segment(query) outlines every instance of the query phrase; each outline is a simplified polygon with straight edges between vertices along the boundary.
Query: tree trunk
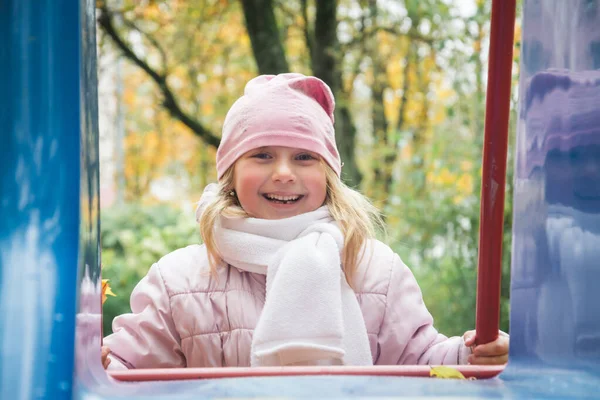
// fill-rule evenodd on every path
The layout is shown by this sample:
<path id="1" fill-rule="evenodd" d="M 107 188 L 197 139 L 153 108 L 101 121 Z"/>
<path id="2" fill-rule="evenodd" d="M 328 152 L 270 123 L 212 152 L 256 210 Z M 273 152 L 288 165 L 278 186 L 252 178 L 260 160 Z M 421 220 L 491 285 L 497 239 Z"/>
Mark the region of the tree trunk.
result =
<path id="1" fill-rule="evenodd" d="M 339 55 L 340 51 L 337 35 L 337 0 L 317 0 L 316 5 L 316 16 L 314 37 L 311 55 L 311 60 L 314 75 L 329 85 L 336 99 L 335 124 L 335 130 L 337 146 L 343 163 L 342 178 L 347 185 L 358 186 L 362 177 L 355 160 L 355 145 L 356 129 L 352 120 L 349 104 L 349 96 L 342 89 L 342 81 L 340 65 L 341 61 Z"/>
<path id="2" fill-rule="evenodd" d="M 425 135 L 429 124 L 429 109 L 430 105 L 427 96 L 429 92 L 429 87 L 430 83 L 429 76 L 424 69 L 425 67 L 419 58 L 418 51 L 415 55 L 415 66 L 418 72 L 419 80 L 418 90 L 423 94 L 422 107 L 417 121 L 417 126 L 415 130 L 412 142 L 413 146 L 413 154 L 418 157 L 413 157 L 411 164 L 412 176 L 417 178 L 414 184 L 414 189 L 419 196 L 425 192 L 426 184 L 425 165 L 426 167 L 425 159 L 426 151 L 425 147 L 426 141 Z"/>
<path id="3" fill-rule="evenodd" d="M 340 89 L 341 83 L 340 81 L 341 77 L 337 68 L 338 62 L 336 55 L 338 51 L 337 28 L 337 18 L 336 14 L 337 6 L 337 0 L 322 0 L 316 2 L 316 16 L 314 36 L 319 40 L 314 40 L 313 50 L 311 54 L 311 58 L 313 62 L 313 73 L 330 86 L 334 94 Z"/>
<path id="4" fill-rule="evenodd" d="M 414 62 L 416 51 L 415 43 L 409 43 L 405 56 L 405 60 L 403 73 L 402 94 L 398 114 L 398 118 L 395 129 L 398 134 L 401 132 L 405 131 L 406 113 L 408 102 L 408 94 L 411 89 L 410 82 L 410 76 L 411 68 L 414 68 Z M 391 192 L 392 189 L 393 179 L 392 173 L 386 177 L 385 185 L 387 192 Z M 398 153 L 397 144 L 394 142 L 395 151 L 389 155 L 390 163 L 394 163 L 396 161 Z"/>
<path id="5" fill-rule="evenodd" d="M 383 211 L 389 197 L 389 187 L 387 187 L 388 177 L 391 177 L 393 168 L 393 162 L 388 162 L 395 160 L 396 150 L 395 143 L 389 143 L 388 136 L 388 123 L 385 116 L 384 99 L 384 91 L 387 85 L 387 79 L 385 66 L 383 62 L 385 55 L 380 54 L 377 35 L 372 35 L 367 41 L 368 54 L 371 61 L 372 67 L 373 82 L 371 86 L 371 98 L 372 106 L 371 115 L 373 134 L 376 150 L 375 154 L 376 162 L 374 168 L 374 182 L 372 196 L 377 202 L 377 204 Z M 368 4 L 371 26 L 376 26 L 378 13 L 377 4 L 376 0 L 369 0 Z"/>
<path id="6" fill-rule="evenodd" d="M 339 99 L 343 96 L 338 96 L 335 114 L 336 123 L 335 124 L 335 132 L 337 145 L 343 165 L 342 172 L 342 179 L 348 186 L 357 187 L 360 183 L 362 179 L 362 175 L 357 166 L 354 152 L 355 146 L 356 129 L 353 123 L 349 107 L 346 99 Z"/>
<path id="7" fill-rule="evenodd" d="M 246 23 L 246 27 L 251 41 L 254 57 L 260 74 L 275 74 L 289 72 L 289 67 L 286 59 L 285 54 L 273 8 L 272 0 L 241 0 Z"/>

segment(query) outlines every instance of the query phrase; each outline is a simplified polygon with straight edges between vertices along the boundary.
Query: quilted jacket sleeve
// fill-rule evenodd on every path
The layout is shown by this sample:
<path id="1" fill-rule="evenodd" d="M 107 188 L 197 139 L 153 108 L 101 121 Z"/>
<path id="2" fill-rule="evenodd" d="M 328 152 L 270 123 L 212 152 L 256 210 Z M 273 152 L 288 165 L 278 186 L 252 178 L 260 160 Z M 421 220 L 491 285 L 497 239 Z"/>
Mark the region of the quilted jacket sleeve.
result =
<path id="1" fill-rule="evenodd" d="M 411 271 L 400 259 L 398 255 L 394 253 L 394 257 L 386 299 L 385 314 L 378 338 L 379 352 L 377 364 L 384 365 L 413 364 L 447 365 L 466 364 L 470 349 L 464 345 L 462 337 L 454 337 L 448 338 L 437 331 L 433 325 L 433 319 L 423 301 L 421 291 Z"/>
<path id="2" fill-rule="evenodd" d="M 113 322 L 113 333 L 105 338 L 103 344 L 111 349 L 111 363 L 108 369 L 137 368 L 154 368 L 185 367 L 186 361 L 180 346 L 180 337 L 176 330 L 171 314 L 170 301 L 160 269 L 158 264 L 154 264 L 146 275 L 137 285 L 133 291 L 130 300 L 132 313 L 122 315 L 115 318 Z"/>

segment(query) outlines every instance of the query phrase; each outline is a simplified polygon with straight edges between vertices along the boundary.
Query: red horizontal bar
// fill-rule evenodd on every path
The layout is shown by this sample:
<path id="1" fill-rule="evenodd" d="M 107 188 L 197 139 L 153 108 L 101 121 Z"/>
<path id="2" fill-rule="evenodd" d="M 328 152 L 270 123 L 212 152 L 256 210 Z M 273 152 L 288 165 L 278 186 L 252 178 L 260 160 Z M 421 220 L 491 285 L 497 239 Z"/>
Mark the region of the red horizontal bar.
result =
<path id="1" fill-rule="evenodd" d="M 158 369 L 139 369 L 123 371 L 109 371 L 109 375 L 115 379 L 121 381 L 162 381 L 204 379 L 232 378 L 253 377 L 284 376 L 344 375 L 353 376 L 396 376 L 419 377 L 430 377 L 431 366 L 422 365 L 406 366 L 382 366 L 360 367 L 321 366 L 295 367 L 262 367 L 258 368 L 236 367 L 212 368 L 180 368 Z M 494 366 L 466 365 L 451 366 L 461 372 L 466 378 L 487 379 L 495 377 L 504 370 L 504 365 Z"/>

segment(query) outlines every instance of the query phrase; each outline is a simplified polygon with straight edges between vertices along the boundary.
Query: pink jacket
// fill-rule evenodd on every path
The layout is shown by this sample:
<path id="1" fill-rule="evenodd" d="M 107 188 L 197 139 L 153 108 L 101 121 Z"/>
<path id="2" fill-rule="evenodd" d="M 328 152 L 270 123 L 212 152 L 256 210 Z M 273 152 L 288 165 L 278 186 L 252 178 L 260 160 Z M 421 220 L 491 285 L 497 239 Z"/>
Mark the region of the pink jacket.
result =
<path id="1" fill-rule="evenodd" d="M 233 266 L 220 268 L 216 277 L 210 276 L 206 248 L 202 245 L 193 245 L 172 252 L 156 262 L 130 295 L 132 313 L 116 317 L 113 322 L 113 333 L 104 339 L 104 344 L 112 350 L 111 368 L 141 368 L 250 366 L 250 351 L 253 332 L 265 301 L 265 276 L 239 270 Z M 374 365 L 420 364 L 465 364 L 470 351 L 460 337 L 446 338 L 433 327 L 433 320 L 423 301 L 420 289 L 412 273 L 388 246 L 372 239 L 367 246 L 368 251 L 359 266 L 354 288 L 365 320 Z"/>

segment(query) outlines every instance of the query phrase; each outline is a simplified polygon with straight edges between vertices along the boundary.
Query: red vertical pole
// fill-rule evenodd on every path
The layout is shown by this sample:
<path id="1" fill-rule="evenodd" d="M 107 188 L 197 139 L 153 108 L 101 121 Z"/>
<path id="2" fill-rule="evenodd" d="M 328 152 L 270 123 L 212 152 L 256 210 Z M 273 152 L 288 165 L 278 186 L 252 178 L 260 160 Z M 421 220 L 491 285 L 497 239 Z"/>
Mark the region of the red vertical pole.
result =
<path id="1" fill-rule="evenodd" d="M 476 340 L 478 344 L 488 343 L 496 339 L 499 327 L 503 224 L 508 136 L 509 115 L 513 53 L 516 0 L 493 0 L 492 5 L 488 76 L 486 99 L 485 128 L 483 152 L 483 164 L 481 196 L 478 269 L 476 319 Z"/>

